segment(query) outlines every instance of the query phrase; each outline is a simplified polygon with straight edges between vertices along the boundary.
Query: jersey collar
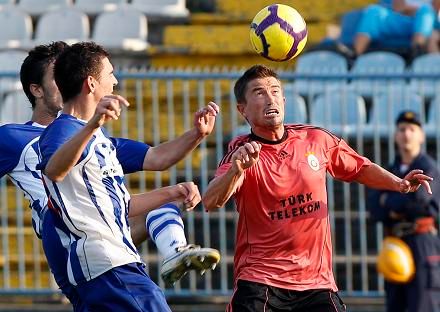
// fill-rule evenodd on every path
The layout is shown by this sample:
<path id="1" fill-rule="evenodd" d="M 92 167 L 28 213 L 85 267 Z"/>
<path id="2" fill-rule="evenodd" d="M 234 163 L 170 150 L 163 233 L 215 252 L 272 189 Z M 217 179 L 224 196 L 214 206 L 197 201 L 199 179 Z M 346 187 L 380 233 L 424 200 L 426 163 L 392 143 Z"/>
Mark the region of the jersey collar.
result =
<path id="1" fill-rule="evenodd" d="M 278 140 L 274 141 L 268 140 L 264 138 L 258 136 L 254 133 L 253 132 L 251 128 L 251 131 L 250 138 L 255 141 L 258 141 L 264 144 L 268 144 L 273 145 L 279 144 L 283 142 L 287 139 L 288 135 L 288 133 L 284 127 L 284 132 L 282 138 Z"/>

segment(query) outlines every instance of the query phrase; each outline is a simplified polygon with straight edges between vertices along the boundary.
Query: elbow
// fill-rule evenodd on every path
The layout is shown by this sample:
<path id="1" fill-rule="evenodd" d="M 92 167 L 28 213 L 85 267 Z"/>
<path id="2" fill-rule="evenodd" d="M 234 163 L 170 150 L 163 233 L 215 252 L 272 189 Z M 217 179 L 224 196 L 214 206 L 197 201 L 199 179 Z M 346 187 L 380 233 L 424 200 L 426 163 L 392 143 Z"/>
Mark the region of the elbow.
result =
<path id="1" fill-rule="evenodd" d="M 64 180 L 65 176 L 66 175 L 58 174 L 54 173 L 49 170 L 45 170 L 44 173 L 45 175 L 50 181 L 55 182 L 62 182 Z"/>
<path id="2" fill-rule="evenodd" d="M 210 211 L 218 209 L 222 207 L 223 207 L 224 203 L 219 203 L 213 200 L 209 199 L 205 197 L 203 198 L 202 199 L 202 203 L 204 207 L 207 211 Z"/>

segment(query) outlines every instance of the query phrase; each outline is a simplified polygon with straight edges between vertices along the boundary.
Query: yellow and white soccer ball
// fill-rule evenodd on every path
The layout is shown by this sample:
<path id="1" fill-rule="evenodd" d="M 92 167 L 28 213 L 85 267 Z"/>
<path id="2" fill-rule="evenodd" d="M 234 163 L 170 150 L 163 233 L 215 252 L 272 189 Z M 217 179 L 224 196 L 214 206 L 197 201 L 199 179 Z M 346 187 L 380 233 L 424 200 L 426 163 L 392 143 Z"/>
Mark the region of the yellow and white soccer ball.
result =
<path id="1" fill-rule="evenodd" d="M 289 6 L 281 4 L 273 4 L 264 8 L 257 13 L 252 22 L 250 28 L 250 40 L 253 47 L 257 53 L 266 58 L 273 61 L 287 61 L 297 56 L 303 49 L 307 40 L 307 29 L 306 24 L 302 16 L 293 8 Z"/>

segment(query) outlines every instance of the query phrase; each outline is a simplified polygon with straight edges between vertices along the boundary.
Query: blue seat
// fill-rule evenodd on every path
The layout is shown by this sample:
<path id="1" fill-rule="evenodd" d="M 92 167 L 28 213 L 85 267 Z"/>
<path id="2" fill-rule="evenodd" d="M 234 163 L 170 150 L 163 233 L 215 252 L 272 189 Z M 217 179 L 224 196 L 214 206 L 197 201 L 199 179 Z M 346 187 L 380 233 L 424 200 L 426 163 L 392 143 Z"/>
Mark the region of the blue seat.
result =
<path id="1" fill-rule="evenodd" d="M 337 53 L 329 51 L 314 51 L 301 55 L 298 59 L 296 66 L 295 73 L 303 75 L 311 74 L 315 75 L 324 74 L 346 74 L 348 70 L 348 65 L 346 59 Z M 344 79 L 329 80 L 315 79 L 302 79 L 297 78 L 295 82 L 295 88 L 297 93 L 304 96 L 316 95 L 316 94 L 321 93 L 330 88 L 333 89 L 343 88 L 346 84 L 346 80 Z"/>
<path id="2" fill-rule="evenodd" d="M 397 88 L 395 89 L 390 89 L 389 92 L 377 95 L 373 97 L 372 109 L 370 118 L 366 132 L 367 134 L 376 135 L 383 137 L 387 137 L 394 131 L 395 121 L 399 113 L 404 110 L 411 110 L 419 113 L 423 123 L 425 120 L 425 111 L 423 98 L 419 95 L 408 89 Z"/>
<path id="3" fill-rule="evenodd" d="M 410 71 L 415 74 L 440 74 L 440 54 L 427 54 L 419 57 L 414 60 L 410 68 Z M 434 97 L 440 89 L 440 78 L 435 79 L 431 78 L 412 78 L 410 81 L 410 87 L 418 92 L 424 96 L 430 98 Z"/>
<path id="4" fill-rule="evenodd" d="M 339 135 L 343 135 L 353 136 L 365 126 L 367 120 L 366 109 L 366 105 L 364 99 L 359 95 L 353 92 L 329 92 L 318 95 L 312 103 L 310 111 L 310 123 L 319 126 L 326 128 Z"/>
<path id="5" fill-rule="evenodd" d="M 400 56 L 390 52 L 372 52 L 359 56 L 351 70 L 351 74 L 370 74 L 374 75 L 395 74 L 403 74 L 405 70 L 405 60 Z M 376 94 L 385 92 L 389 87 L 397 88 L 405 86 L 405 79 L 367 78 L 361 78 L 359 79 L 355 79 L 350 83 L 350 87 L 356 92 L 364 96 L 370 97 Z"/>

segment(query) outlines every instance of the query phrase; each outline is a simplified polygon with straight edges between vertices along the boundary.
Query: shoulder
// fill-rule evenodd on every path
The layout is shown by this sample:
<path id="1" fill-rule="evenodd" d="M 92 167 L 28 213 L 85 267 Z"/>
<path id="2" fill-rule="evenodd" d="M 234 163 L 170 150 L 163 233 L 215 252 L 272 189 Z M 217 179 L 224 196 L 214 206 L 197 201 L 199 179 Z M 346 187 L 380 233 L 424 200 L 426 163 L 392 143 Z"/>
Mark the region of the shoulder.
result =
<path id="1" fill-rule="evenodd" d="M 230 141 L 230 142 L 228 145 L 228 152 L 234 151 L 241 146 L 242 146 L 246 143 L 251 141 L 250 137 L 247 133 L 246 135 L 241 135 L 237 137 Z"/>
<path id="2" fill-rule="evenodd" d="M 31 141 L 39 137 L 44 130 L 44 128 L 30 125 L 26 124 L 8 124 L 0 127 L 0 136 L 3 140 L 0 140 L 0 149 L 16 150 L 20 150 L 25 146 Z"/>
<path id="3" fill-rule="evenodd" d="M 52 122 L 41 135 L 41 139 L 42 141 L 46 139 L 46 137 L 62 137 L 71 136 L 82 128 L 86 124 L 81 121 L 70 115 L 62 114 Z"/>
<path id="4" fill-rule="evenodd" d="M 341 142 L 341 138 L 340 138 L 327 129 L 315 126 L 302 124 L 288 124 L 284 126 L 287 132 L 288 131 L 290 137 L 298 137 L 305 141 L 312 141 L 316 143 L 323 144 L 329 148 L 336 146 Z"/>

